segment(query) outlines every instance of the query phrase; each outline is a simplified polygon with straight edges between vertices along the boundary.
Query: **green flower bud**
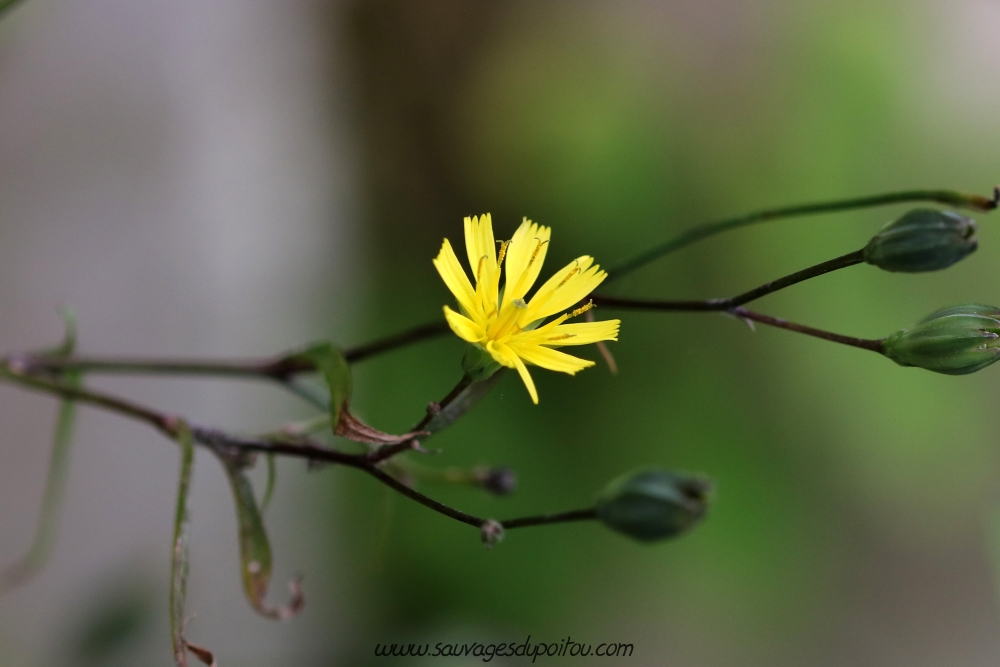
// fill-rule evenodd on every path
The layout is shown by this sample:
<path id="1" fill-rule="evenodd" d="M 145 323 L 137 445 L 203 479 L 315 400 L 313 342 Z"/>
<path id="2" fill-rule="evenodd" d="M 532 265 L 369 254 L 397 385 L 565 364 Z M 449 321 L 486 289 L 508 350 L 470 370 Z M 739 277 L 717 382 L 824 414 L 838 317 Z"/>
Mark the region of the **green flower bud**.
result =
<path id="1" fill-rule="evenodd" d="M 641 470 L 631 472 L 609 483 L 597 499 L 596 510 L 598 519 L 614 530 L 642 541 L 653 541 L 677 536 L 695 526 L 703 517 L 707 509 L 710 484 L 707 480 L 664 470 Z"/>
<path id="2" fill-rule="evenodd" d="M 939 310 L 911 327 L 898 331 L 885 339 L 883 349 L 884 355 L 904 366 L 915 366 L 944 374 L 959 375 L 975 372 L 995 362 L 1000 351 L 1000 308 L 977 304 L 966 304 Z"/>
<path id="3" fill-rule="evenodd" d="M 924 272 L 944 269 L 961 260 L 977 249 L 978 242 L 975 236 L 977 225 L 973 220 L 952 212 L 929 209 L 916 209 L 883 227 L 870 241 L 863 251 L 864 261 L 887 271 L 898 272 Z"/>
<path id="4" fill-rule="evenodd" d="M 500 370 L 501 366 L 487 351 L 476 345 L 469 344 L 462 359 L 462 366 L 463 372 L 473 380 L 478 381 L 487 379 Z"/>

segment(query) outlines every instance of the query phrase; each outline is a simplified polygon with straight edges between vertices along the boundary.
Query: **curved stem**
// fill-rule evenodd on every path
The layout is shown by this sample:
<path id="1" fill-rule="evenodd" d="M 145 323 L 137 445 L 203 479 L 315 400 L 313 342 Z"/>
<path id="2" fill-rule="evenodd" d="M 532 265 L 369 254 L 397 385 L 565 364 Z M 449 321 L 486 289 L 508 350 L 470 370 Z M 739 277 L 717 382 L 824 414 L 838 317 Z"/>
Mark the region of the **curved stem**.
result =
<path id="1" fill-rule="evenodd" d="M 883 353 L 884 339 L 866 339 L 847 336 L 795 323 L 782 319 L 755 312 L 738 306 L 729 311 L 734 316 L 772 326 L 851 346 L 876 352 Z"/>
<path id="2" fill-rule="evenodd" d="M 633 310 L 687 311 L 691 312 L 704 311 L 726 311 L 803 281 L 843 268 L 855 265 L 863 262 L 863 250 L 859 250 L 783 277 L 733 297 L 705 300 L 646 300 L 609 297 L 594 294 L 590 298 L 595 305 L 621 309 Z"/>
<path id="3" fill-rule="evenodd" d="M 429 497 L 404 484 L 379 467 L 380 460 L 371 460 L 368 454 L 350 454 L 332 449 L 316 441 L 306 439 L 293 443 L 255 439 L 230 434 L 217 429 L 192 424 L 179 418 L 127 400 L 101 392 L 19 372 L 7 366 L 0 366 L 0 378 L 31 389 L 107 410 L 148 424 L 172 440 L 176 440 L 187 428 L 194 442 L 226 458 L 243 457 L 256 453 L 296 457 L 308 460 L 335 463 L 362 470 L 394 490 L 445 516 L 478 528 L 487 520 L 452 508 Z M 517 527 L 583 519 L 577 511 L 511 520 L 511 527 Z"/>
<path id="4" fill-rule="evenodd" d="M 995 210 L 1000 202 L 1000 188 L 995 188 L 992 198 L 946 190 L 915 190 L 864 197 L 800 205 L 770 209 L 697 226 L 682 233 L 667 241 L 615 265 L 609 269 L 606 284 L 630 273 L 662 256 L 714 235 L 752 224 L 778 219 L 866 208 L 908 202 L 930 202 L 983 211 Z"/>

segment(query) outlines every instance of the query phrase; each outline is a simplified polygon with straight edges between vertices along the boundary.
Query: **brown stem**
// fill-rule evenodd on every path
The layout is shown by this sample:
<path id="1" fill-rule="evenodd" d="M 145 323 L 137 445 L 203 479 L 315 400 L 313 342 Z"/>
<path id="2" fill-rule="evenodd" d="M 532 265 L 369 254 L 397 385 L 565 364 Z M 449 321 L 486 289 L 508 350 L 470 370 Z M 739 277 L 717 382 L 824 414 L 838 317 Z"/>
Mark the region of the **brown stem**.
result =
<path id="1" fill-rule="evenodd" d="M 368 454 L 350 454 L 332 449 L 317 441 L 305 438 L 294 443 L 248 438 L 227 433 L 217 429 L 192 424 L 174 416 L 159 412 L 154 409 L 102 392 L 80 387 L 74 387 L 56 380 L 26 374 L 8 365 L 0 367 L 0 380 L 9 381 L 27 388 L 104 409 L 148 424 L 172 440 L 176 439 L 184 423 L 188 424 L 193 441 L 228 459 L 258 452 L 339 464 L 362 470 L 396 491 L 445 516 L 479 528 L 487 520 L 447 506 L 421 493 L 397 480 L 378 466 L 383 459 L 371 460 Z M 539 524 L 538 517 L 513 520 L 513 527 Z M 558 521 L 559 515 L 548 515 L 550 523 Z M 563 520 L 576 520 L 583 517 L 571 517 L 568 512 Z"/>
<path id="2" fill-rule="evenodd" d="M 26 373 L 79 371 L 87 373 L 120 374 L 160 374 L 260 378 L 286 382 L 295 375 L 315 371 L 316 367 L 311 361 L 295 355 L 264 359 L 218 360 L 100 357 L 77 356 L 64 358 L 43 355 L 15 354 L 7 358 L 7 364 Z M 449 330 L 446 322 L 435 322 L 416 327 L 383 339 L 345 350 L 344 357 L 350 363 L 359 362 L 388 351 L 443 334 Z"/>
<path id="3" fill-rule="evenodd" d="M 755 312 L 741 307 L 730 309 L 731 314 L 740 318 L 812 336 L 826 340 L 876 352 L 883 353 L 884 339 L 865 339 L 838 334 Z"/>

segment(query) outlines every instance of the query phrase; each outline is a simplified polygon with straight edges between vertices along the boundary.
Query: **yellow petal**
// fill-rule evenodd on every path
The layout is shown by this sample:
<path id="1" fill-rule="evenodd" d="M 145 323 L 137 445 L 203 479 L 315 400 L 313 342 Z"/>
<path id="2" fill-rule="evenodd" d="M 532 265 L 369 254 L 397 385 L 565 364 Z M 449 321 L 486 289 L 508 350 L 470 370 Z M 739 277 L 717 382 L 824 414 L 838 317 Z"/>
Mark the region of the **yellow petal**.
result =
<path id="1" fill-rule="evenodd" d="M 564 311 L 578 303 L 594 291 L 607 276 L 606 272 L 600 270 L 598 265 L 589 266 L 593 259 L 589 257 L 583 257 L 565 268 L 545 284 L 531 300 L 524 319 L 528 322 Z M 554 278 L 563 276 L 557 283 Z M 588 268 L 583 268 L 586 263 Z"/>
<path id="2" fill-rule="evenodd" d="M 576 275 L 590 268 L 593 262 L 593 258 L 589 256 L 581 256 L 558 271 L 545 282 L 536 292 L 529 303 L 523 324 L 539 319 L 536 313 L 541 312 L 542 308 L 546 306 L 556 291 Z"/>
<path id="3" fill-rule="evenodd" d="M 574 345 L 584 345 L 606 340 L 617 341 L 620 320 L 603 321 L 566 324 L 562 324 L 552 327 L 546 326 L 537 330 L 523 333 L 518 336 L 518 341 L 523 339 L 525 343 L 529 341 L 554 347 Z"/>
<path id="4" fill-rule="evenodd" d="M 507 252 L 505 269 L 506 283 L 503 306 L 517 298 L 523 298 L 538 278 L 546 255 L 551 234 L 551 229 L 524 219 L 512 239 Z"/>
<path id="5" fill-rule="evenodd" d="M 553 349 L 532 345 L 520 346 L 510 345 L 516 354 L 528 362 L 546 369 L 573 375 L 580 370 L 594 365 L 593 361 L 581 359 Z"/>
<path id="6" fill-rule="evenodd" d="M 491 277 L 496 269 L 496 249 L 490 213 L 475 217 L 468 217 L 464 218 L 466 247 L 472 273 L 477 283 Z"/>
<path id="7" fill-rule="evenodd" d="M 454 311 L 447 306 L 444 306 L 444 313 L 447 321 L 450 327 L 459 337 L 468 342 L 473 343 L 479 343 L 484 337 L 484 331 L 474 321 Z"/>
<path id="8" fill-rule="evenodd" d="M 537 391 L 532 378 L 524 363 L 515 355 L 514 357 L 517 370 L 528 391 L 533 403 L 537 405 L 539 401 Z"/>
<path id="9" fill-rule="evenodd" d="M 439 255 L 432 262 L 448 288 L 456 298 L 460 306 L 469 314 L 476 314 L 480 309 L 476 306 L 475 291 L 460 264 L 449 241 L 445 238 Z"/>

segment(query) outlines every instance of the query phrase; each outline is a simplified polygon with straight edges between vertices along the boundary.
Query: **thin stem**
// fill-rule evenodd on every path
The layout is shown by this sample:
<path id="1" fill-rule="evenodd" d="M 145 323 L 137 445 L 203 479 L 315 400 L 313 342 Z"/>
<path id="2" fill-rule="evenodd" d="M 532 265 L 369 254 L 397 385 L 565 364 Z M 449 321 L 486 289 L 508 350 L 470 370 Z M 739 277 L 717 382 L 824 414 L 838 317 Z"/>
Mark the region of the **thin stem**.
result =
<path id="1" fill-rule="evenodd" d="M 733 315 L 740 318 L 757 322 L 771 326 L 784 329 L 851 346 L 876 352 L 883 353 L 884 339 L 866 339 L 847 336 L 795 323 L 782 319 L 755 312 L 738 306 L 729 311 Z"/>
<path id="2" fill-rule="evenodd" d="M 173 440 L 177 439 L 187 424 L 194 442 L 224 457 L 245 456 L 256 452 L 335 463 L 362 470 L 394 490 L 439 513 L 469 525 L 479 527 L 487 520 L 447 506 L 407 486 L 383 470 L 365 454 L 350 454 L 331 449 L 318 442 L 306 439 L 294 444 L 241 437 L 215 429 L 191 424 L 177 417 L 161 413 L 151 408 L 101 392 L 11 370 L 9 367 L 0 367 L 0 380 L 6 380 L 31 389 L 104 409 L 146 423 Z M 512 520 L 512 527 L 586 518 L 571 512 L 562 514 L 545 515 L 548 519 L 533 517 Z"/>
<path id="3" fill-rule="evenodd" d="M 440 321 L 421 325 L 392 336 L 366 344 L 345 350 L 344 356 L 349 363 L 353 363 L 364 360 L 382 353 L 417 342 L 445 334 L 450 331 L 446 321 Z"/>
<path id="4" fill-rule="evenodd" d="M 478 528 L 487 520 L 450 507 L 430 498 L 403 483 L 377 467 L 363 468 L 369 474 L 399 493 L 439 513 L 461 522 Z"/>
<path id="5" fill-rule="evenodd" d="M 662 256 L 719 233 L 757 223 L 784 218 L 828 213 L 908 202 L 931 202 L 983 211 L 992 211 L 1000 202 L 1000 187 L 994 189 L 993 198 L 947 190 L 916 190 L 865 197 L 769 209 L 694 227 L 661 244 L 640 253 L 610 268 L 605 284 L 624 276 Z"/>
<path id="6" fill-rule="evenodd" d="M 508 520 L 501 522 L 505 529 L 510 529 L 523 527 L 534 526 L 585 520 L 592 520 L 597 518 L 596 510 L 594 507 L 585 509 L 526 517 Z"/>
<path id="7" fill-rule="evenodd" d="M 473 382 L 472 378 L 464 374 L 455 387 L 439 402 L 432 407 L 428 405 L 428 409 L 424 417 L 410 430 L 415 431 L 422 430 L 440 411 L 447 407 L 459 397 L 466 388 L 470 386 Z"/>
<path id="8" fill-rule="evenodd" d="M 457 399 L 466 388 L 472 384 L 472 379 L 464 374 L 458 383 L 439 403 L 433 404 L 433 409 L 430 405 L 425 415 L 410 431 L 419 433 L 432 420 L 434 416 Z M 392 445 L 385 445 L 371 451 L 366 458 L 370 464 L 379 464 L 401 453 L 419 448 L 419 443 L 415 438 L 407 441 Z"/>
<path id="9" fill-rule="evenodd" d="M 286 383 L 295 375 L 316 371 L 315 365 L 304 358 L 283 356 L 263 359 L 221 360 L 178 359 L 76 356 L 67 358 L 60 358 L 43 355 L 15 354 L 7 358 L 8 365 L 28 373 L 41 372 L 65 372 L 74 370 L 89 373 L 112 374 L 154 374 L 260 378 Z M 382 353 L 446 333 L 449 329 L 446 322 L 435 322 L 418 326 L 386 338 L 344 350 L 344 357 L 350 363 L 360 362 Z"/>
<path id="10" fill-rule="evenodd" d="M 594 295 L 590 297 L 595 305 L 628 310 L 696 311 L 728 311 L 734 308 L 790 286 L 830 272 L 858 264 L 864 261 L 862 249 L 780 278 L 733 297 L 704 300 L 641 300 Z"/>

